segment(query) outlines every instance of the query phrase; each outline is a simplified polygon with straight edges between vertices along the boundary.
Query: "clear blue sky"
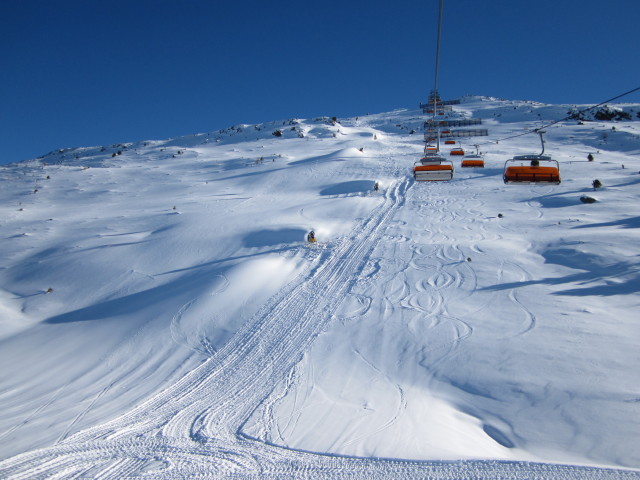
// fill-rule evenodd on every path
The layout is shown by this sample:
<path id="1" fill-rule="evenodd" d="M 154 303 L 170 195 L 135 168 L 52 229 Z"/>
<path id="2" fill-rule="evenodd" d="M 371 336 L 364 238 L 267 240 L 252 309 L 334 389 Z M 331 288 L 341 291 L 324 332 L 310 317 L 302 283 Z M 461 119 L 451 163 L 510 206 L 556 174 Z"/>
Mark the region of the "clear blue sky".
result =
<path id="1" fill-rule="evenodd" d="M 99 145 L 162 138 L 225 128 L 234 124 L 326 115 L 344 117 L 417 106 L 433 87 L 438 0 L 375 1 L 325 0 L 321 2 L 267 2 L 263 0 L 1 0 L 0 13 L 0 164 L 33 158 L 58 148 Z M 640 0 L 444 0 L 444 8 L 439 90 L 444 98 L 454 98 L 467 93 L 552 103 L 597 103 L 640 85 Z M 639 93 L 620 101 L 640 102 Z"/>

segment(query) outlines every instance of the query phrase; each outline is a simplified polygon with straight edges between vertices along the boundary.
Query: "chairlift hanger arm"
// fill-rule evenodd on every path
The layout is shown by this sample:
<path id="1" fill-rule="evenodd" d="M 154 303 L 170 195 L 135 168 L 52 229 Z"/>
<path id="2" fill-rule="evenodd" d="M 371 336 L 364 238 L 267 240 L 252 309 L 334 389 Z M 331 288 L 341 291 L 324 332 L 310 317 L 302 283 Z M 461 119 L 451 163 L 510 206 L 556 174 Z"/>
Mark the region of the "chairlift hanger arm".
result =
<path id="1" fill-rule="evenodd" d="M 543 134 L 546 133 L 546 132 L 540 129 L 538 129 L 535 131 L 539 134 L 542 147 L 542 150 L 540 154 L 541 158 L 544 154 L 545 148 L 545 143 L 543 138 Z"/>

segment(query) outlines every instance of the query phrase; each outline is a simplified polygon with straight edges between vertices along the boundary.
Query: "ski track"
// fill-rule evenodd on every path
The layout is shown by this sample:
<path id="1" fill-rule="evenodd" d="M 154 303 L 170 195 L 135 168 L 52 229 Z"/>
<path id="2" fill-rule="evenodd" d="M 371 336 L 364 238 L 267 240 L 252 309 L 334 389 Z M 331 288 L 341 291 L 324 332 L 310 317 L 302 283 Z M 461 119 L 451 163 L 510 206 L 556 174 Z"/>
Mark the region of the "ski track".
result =
<path id="1" fill-rule="evenodd" d="M 50 397 L 47 401 L 35 409 L 19 423 L 18 423 L 13 427 L 9 429 L 0 435 L 0 440 L 4 437 L 10 434 L 14 431 L 25 425 L 30 421 L 42 411 L 49 407 L 58 397 L 61 393 L 69 384 L 67 383 L 56 390 Z"/>
<path id="2" fill-rule="evenodd" d="M 93 407 L 96 403 L 111 387 L 114 383 L 111 383 L 97 393 L 88 405 L 73 419 L 65 430 L 55 443 L 61 442 L 68 436 L 74 425 L 80 421 Z"/>
<path id="3" fill-rule="evenodd" d="M 508 289 L 507 298 L 522 311 L 524 320 L 520 329 L 514 333 L 510 333 L 504 338 L 514 338 L 527 333 L 536 327 L 537 319 L 531 310 L 522 302 L 518 299 L 518 295 L 516 289 Z M 505 272 L 505 267 L 507 267 L 513 272 L 517 272 L 518 278 L 520 282 L 526 282 L 531 280 L 531 274 L 518 265 L 508 261 L 502 260 L 500 264 L 498 275 L 498 283 L 502 282 Z"/>
<path id="4" fill-rule="evenodd" d="M 469 281 L 473 292 L 477 280 L 460 247 L 451 243 L 443 227 L 433 229 L 423 245 L 413 245 L 406 236 L 384 233 L 396 213 L 410 195 L 413 202 L 427 202 L 431 209 L 425 212 L 417 208 L 418 216 L 425 218 L 437 211 L 442 226 L 449 221 L 471 220 L 479 216 L 477 202 L 461 208 L 462 214 L 448 201 L 418 190 L 397 166 L 388 165 L 389 173 L 406 177 L 385 190 L 383 200 L 349 237 L 309 254 L 312 265 L 311 272 L 301 276 L 262 307 L 227 344 L 189 374 L 129 412 L 111 421 L 68 436 L 73 426 L 110 387 L 103 389 L 69 426 L 56 445 L 16 456 L 0 463 L 0 477 L 9 479 L 66 478 L 88 479 L 167 478 L 175 479 L 216 478 L 266 479 L 273 478 L 354 479 L 400 478 L 407 479 L 614 479 L 640 478 L 640 472 L 623 470 L 555 464 L 487 460 L 461 461 L 411 461 L 377 458 L 360 458 L 318 454 L 290 449 L 252 439 L 242 433 L 243 424 L 257 407 L 281 385 L 277 398 L 283 398 L 297 380 L 296 366 L 315 339 L 334 317 L 334 307 L 345 300 L 360 277 L 369 278 L 380 272 L 382 259 L 370 257 L 380 240 L 401 245 L 412 254 L 404 267 L 398 284 L 389 285 L 384 300 L 414 310 L 432 318 L 431 329 L 445 324 L 451 327 L 451 338 L 443 345 L 439 360 L 446 358 L 473 332 L 472 326 L 448 312 L 443 293 L 462 290 Z M 181 341 L 180 320 L 189 303 L 181 308 L 171 323 L 171 335 Z M 393 424 L 405 407 L 404 390 L 398 385 L 398 412 L 381 430 Z M 428 277 L 416 284 L 407 278 L 407 268 L 425 272 Z M 353 310 L 353 317 L 368 309 L 372 298 L 362 295 L 355 297 L 362 307 Z M 535 327 L 535 317 L 529 312 L 529 322 L 521 334 Z M 486 230 L 481 228 L 472 240 L 479 241 L 485 239 Z M 510 298 L 527 313 L 526 307 L 513 294 Z M 438 359 L 432 359 L 428 367 L 433 369 Z"/>

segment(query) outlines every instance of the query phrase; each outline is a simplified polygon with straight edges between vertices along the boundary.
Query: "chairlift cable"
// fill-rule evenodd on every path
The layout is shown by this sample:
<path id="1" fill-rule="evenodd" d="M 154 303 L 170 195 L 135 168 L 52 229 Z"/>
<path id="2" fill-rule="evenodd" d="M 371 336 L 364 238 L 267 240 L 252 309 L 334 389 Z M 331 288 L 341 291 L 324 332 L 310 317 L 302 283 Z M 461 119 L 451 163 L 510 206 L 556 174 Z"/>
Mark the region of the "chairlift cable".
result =
<path id="1" fill-rule="evenodd" d="M 434 105 L 433 118 L 435 122 L 436 111 L 438 80 L 440 47 L 441 39 L 442 13 L 443 9 L 443 0 L 440 0 L 439 5 L 438 29 L 437 34 L 436 59 L 435 67 L 434 90 Z"/>
<path id="2" fill-rule="evenodd" d="M 436 114 L 437 112 L 438 88 L 439 58 L 440 54 L 441 31 L 442 23 L 443 0 L 439 0 L 439 5 L 438 27 L 437 38 L 436 52 L 435 73 L 434 79 L 433 100 L 433 107 L 432 122 L 435 126 Z M 438 128 L 437 141 L 437 149 L 439 152 L 440 146 L 440 137 L 439 130 Z"/>
<path id="3" fill-rule="evenodd" d="M 536 128 L 528 130 L 522 133 L 502 138 L 481 144 L 478 146 L 496 144 L 501 141 L 509 140 L 515 138 L 531 134 L 532 133 L 537 133 L 541 130 L 571 119 L 574 115 L 578 115 L 594 109 L 618 99 L 640 90 L 640 86 L 633 89 L 599 103 L 599 104 L 588 107 L 578 111 L 571 115 Z"/>

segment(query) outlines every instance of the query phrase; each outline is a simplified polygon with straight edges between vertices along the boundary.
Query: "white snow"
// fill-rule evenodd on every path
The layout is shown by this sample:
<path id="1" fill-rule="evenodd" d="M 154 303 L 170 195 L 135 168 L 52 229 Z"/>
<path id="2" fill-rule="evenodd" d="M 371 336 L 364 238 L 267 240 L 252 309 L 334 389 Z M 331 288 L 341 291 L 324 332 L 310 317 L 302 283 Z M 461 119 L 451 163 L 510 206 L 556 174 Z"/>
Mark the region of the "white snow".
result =
<path id="1" fill-rule="evenodd" d="M 572 107 L 468 96 L 452 115 L 481 118 L 490 136 L 460 139 L 466 151 L 478 142 L 487 162 L 485 169 L 462 169 L 457 156 L 451 182 L 414 182 L 410 169 L 422 153 L 422 111 L 406 109 L 349 119 L 297 119 L 260 125 L 241 125 L 214 132 L 167 140 L 57 151 L 38 159 L 0 167 L 0 365 L 0 475 L 4 478 L 179 478 L 239 476 L 249 478 L 496 478 L 637 478 L 640 474 L 640 362 L 638 310 L 640 299 L 640 216 L 640 105 L 618 104 L 633 120 L 562 122 L 547 129 L 545 152 L 561 163 L 561 185 L 505 185 L 502 180 L 503 163 L 514 155 L 541 152 L 536 134 L 501 140 L 564 117 Z M 319 244 L 305 244 L 306 233 L 314 229 Z M 597 203 L 581 204 L 581 195 L 596 197 Z M 604 186 L 595 192 L 590 184 L 597 178 Z"/>

